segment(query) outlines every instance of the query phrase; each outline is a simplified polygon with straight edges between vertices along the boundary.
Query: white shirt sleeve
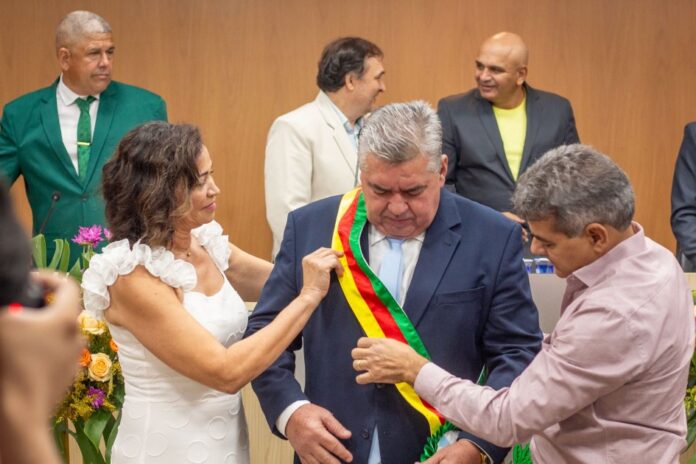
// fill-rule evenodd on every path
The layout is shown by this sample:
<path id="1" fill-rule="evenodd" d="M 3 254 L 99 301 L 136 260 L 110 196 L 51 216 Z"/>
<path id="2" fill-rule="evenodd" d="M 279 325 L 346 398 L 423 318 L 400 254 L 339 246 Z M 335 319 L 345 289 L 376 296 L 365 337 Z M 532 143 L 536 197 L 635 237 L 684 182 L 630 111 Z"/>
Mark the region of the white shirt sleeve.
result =
<path id="1" fill-rule="evenodd" d="M 310 404 L 310 402 L 306 400 L 299 400 L 290 404 L 279 416 L 276 421 L 276 428 L 278 429 L 279 433 L 286 437 L 286 428 L 290 418 L 294 412 L 302 406 L 306 404 Z"/>

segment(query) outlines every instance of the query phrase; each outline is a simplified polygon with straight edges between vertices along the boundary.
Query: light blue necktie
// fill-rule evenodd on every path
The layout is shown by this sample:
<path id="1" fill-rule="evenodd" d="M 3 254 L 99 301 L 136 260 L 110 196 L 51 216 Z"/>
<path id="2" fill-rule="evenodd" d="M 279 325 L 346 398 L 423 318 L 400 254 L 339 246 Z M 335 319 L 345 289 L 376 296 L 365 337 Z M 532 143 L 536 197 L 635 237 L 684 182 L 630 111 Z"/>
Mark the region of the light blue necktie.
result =
<path id="1" fill-rule="evenodd" d="M 390 248 L 383 257 L 378 274 L 380 279 L 398 303 L 400 291 L 403 268 L 403 257 L 402 248 L 403 240 L 387 238 Z M 378 430 L 376 425 L 375 427 L 368 459 L 368 464 L 381 464 L 381 456 L 379 448 Z"/>
<path id="2" fill-rule="evenodd" d="M 401 278 L 403 271 L 403 257 L 402 248 L 403 240 L 387 238 L 390 248 L 383 257 L 380 265 L 379 278 L 389 291 L 397 302 L 399 301 L 400 288 L 401 284 Z"/>

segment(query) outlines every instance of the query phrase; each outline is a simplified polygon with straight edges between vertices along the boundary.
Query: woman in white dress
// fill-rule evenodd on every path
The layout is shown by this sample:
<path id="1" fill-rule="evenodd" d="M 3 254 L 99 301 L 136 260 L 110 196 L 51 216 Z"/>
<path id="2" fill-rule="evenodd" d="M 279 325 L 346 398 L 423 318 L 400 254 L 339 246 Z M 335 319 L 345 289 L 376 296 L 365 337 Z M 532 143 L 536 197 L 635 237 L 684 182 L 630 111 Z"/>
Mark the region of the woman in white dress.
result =
<path id="1" fill-rule="evenodd" d="M 212 177 L 212 160 L 195 126 L 152 122 L 132 130 L 122 139 L 113 158 L 104 166 L 103 185 L 107 221 L 112 234 L 111 243 L 93 258 L 83 278 L 85 308 L 107 322 L 118 348 L 127 391 L 111 463 L 249 463 L 248 440 L 239 390 L 270 365 L 298 334 L 327 291 L 331 270 L 342 271 L 335 250 L 319 249 L 303 260 L 304 290 L 267 328 L 242 341 L 248 318 L 244 301 L 256 301 L 272 267 L 267 261 L 251 256 L 230 243 L 214 219 L 218 189 Z"/>

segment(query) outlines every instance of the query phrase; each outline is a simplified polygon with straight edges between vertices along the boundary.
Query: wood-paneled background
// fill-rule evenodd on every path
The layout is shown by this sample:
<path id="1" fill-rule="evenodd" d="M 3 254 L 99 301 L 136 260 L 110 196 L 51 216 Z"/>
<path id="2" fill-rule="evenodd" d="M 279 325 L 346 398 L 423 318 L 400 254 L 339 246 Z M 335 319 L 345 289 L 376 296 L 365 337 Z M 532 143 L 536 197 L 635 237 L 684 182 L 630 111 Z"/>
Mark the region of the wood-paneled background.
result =
<path id="1" fill-rule="evenodd" d="M 610 155 L 628 172 L 638 196 L 637 218 L 653 238 L 673 249 L 674 241 L 669 225 L 669 196 L 673 167 L 685 122 L 696 119 L 696 6 L 695 0 L 410 0 L 357 0 L 346 2 L 327 0 L 49 0 L 0 0 L 0 104 L 51 82 L 57 75 L 53 38 L 55 25 L 64 14 L 74 9 L 88 9 L 103 15 L 112 25 L 117 49 L 114 78 L 155 91 L 166 99 L 171 121 L 199 124 L 214 160 L 221 195 L 218 218 L 235 243 L 252 252 L 268 258 L 272 241 L 265 219 L 263 195 L 263 161 L 266 132 L 275 117 L 312 99 L 317 91 L 314 81 L 318 57 L 324 44 L 339 35 L 360 35 L 375 41 L 385 51 L 386 87 L 381 103 L 422 98 L 436 105 L 438 98 L 473 87 L 473 61 L 481 40 L 496 31 L 509 30 L 522 34 L 530 48 L 529 82 L 534 86 L 567 96 L 573 104 L 581 139 Z M 30 220 L 22 191 L 15 186 L 14 195 L 26 225 Z"/>

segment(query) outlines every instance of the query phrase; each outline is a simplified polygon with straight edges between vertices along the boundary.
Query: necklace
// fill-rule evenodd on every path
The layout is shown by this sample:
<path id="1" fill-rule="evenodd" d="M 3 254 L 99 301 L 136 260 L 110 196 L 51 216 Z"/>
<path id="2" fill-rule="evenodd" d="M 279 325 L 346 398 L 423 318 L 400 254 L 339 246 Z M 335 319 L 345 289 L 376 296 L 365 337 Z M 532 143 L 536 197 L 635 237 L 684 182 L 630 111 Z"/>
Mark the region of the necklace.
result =
<path id="1" fill-rule="evenodd" d="M 176 256 L 174 257 L 179 257 L 182 259 L 187 259 L 191 257 L 192 253 L 191 248 L 190 248 L 185 251 L 180 251 L 172 249 L 171 248 L 171 252 Z"/>
<path id="2" fill-rule="evenodd" d="M 173 242 L 170 249 L 170 250 L 176 257 L 180 257 L 182 259 L 186 259 L 191 258 L 192 254 L 193 243 L 190 240 L 185 242 L 182 239 L 181 243 L 182 242 L 186 243 L 187 248 L 179 247 L 175 246 Z"/>

